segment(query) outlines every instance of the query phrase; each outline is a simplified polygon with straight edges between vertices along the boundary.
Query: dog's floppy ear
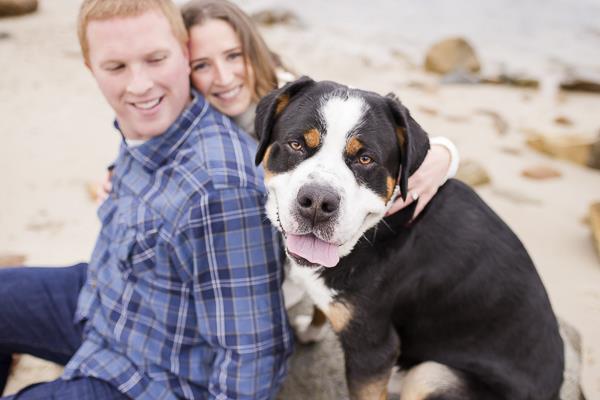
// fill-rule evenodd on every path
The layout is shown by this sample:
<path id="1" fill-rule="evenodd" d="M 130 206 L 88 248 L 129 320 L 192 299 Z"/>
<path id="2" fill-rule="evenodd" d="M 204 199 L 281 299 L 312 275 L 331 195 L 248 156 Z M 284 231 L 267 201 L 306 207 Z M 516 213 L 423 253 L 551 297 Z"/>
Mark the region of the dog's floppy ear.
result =
<path id="1" fill-rule="evenodd" d="M 407 108 L 403 106 L 395 94 L 391 93 L 386 95 L 386 101 L 394 120 L 397 135 L 401 149 L 401 159 L 397 182 L 400 188 L 402 199 L 406 200 L 408 189 L 408 177 L 416 171 L 423 161 L 429 149 L 429 142 L 427 133 L 421 127 L 412 117 Z"/>
<path id="2" fill-rule="evenodd" d="M 262 161 L 270 141 L 272 130 L 277 118 L 287 106 L 292 98 L 303 89 L 316 83 L 316 82 L 305 75 L 300 78 L 287 84 L 281 88 L 272 91 L 261 99 L 257 106 L 255 122 L 255 131 L 259 140 L 259 144 L 255 159 L 255 164 L 259 165 Z"/>

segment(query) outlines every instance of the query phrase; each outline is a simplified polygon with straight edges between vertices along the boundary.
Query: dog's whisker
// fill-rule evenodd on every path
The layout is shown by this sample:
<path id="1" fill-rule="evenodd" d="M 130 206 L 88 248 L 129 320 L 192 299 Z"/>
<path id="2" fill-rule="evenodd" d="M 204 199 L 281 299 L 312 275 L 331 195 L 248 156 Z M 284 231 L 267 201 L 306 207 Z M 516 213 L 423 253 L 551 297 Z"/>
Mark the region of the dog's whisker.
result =
<path id="1" fill-rule="evenodd" d="M 373 245 L 373 244 L 367 237 L 363 232 L 362 236 L 372 247 Z"/>
<path id="2" fill-rule="evenodd" d="M 395 234 L 396 234 L 396 231 L 391 227 L 387 221 L 384 220 L 386 219 L 382 219 L 381 221 L 390 231 L 391 232 Z"/>

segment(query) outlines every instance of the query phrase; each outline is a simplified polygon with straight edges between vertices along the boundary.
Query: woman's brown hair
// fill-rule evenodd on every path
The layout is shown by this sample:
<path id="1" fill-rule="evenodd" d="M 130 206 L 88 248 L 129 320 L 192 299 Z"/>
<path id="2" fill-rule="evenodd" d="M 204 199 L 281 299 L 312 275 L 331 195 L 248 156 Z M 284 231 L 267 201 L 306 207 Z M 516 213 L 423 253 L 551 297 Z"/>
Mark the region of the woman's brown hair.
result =
<path id="1" fill-rule="evenodd" d="M 182 14 L 187 30 L 196 25 L 201 25 L 209 19 L 218 19 L 227 22 L 237 34 L 241 43 L 246 67 L 250 64 L 254 73 L 253 101 L 258 100 L 277 87 L 276 69 L 279 65 L 278 58 L 270 51 L 256 27 L 247 14 L 234 4 L 226 0 L 191 0 L 182 7 Z"/>

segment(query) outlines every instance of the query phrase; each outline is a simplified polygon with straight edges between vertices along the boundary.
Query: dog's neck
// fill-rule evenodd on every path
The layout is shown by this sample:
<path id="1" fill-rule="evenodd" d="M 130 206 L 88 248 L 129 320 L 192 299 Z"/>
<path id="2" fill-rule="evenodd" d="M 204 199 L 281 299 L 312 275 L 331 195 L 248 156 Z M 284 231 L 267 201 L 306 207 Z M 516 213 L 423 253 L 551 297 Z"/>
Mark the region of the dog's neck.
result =
<path id="1" fill-rule="evenodd" d="M 379 241 L 383 241 L 390 237 L 394 237 L 400 234 L 402 230 L 409 228 L 414 222 L 413 217 L 417 202 L 414 202 L 404 208 L 382 219 L 379 223 L 369 230 L 363 235 L 365 239 L 371 243 L 374 243 Z"/>

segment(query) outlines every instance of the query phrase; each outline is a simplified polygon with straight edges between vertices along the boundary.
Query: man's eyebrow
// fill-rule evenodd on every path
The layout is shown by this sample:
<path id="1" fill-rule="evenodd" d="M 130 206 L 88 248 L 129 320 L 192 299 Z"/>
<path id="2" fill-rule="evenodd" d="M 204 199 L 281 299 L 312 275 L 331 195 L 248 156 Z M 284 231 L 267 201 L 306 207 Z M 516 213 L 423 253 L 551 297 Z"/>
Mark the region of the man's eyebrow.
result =
<path id="1" fill-rule="evenodd" d="M 158 55 L 166 55 L 170 54 L 170 50 L 168 49 L 160 49 L 151 52 L 146 55 L 146 57 L 150 57 Z"/>

